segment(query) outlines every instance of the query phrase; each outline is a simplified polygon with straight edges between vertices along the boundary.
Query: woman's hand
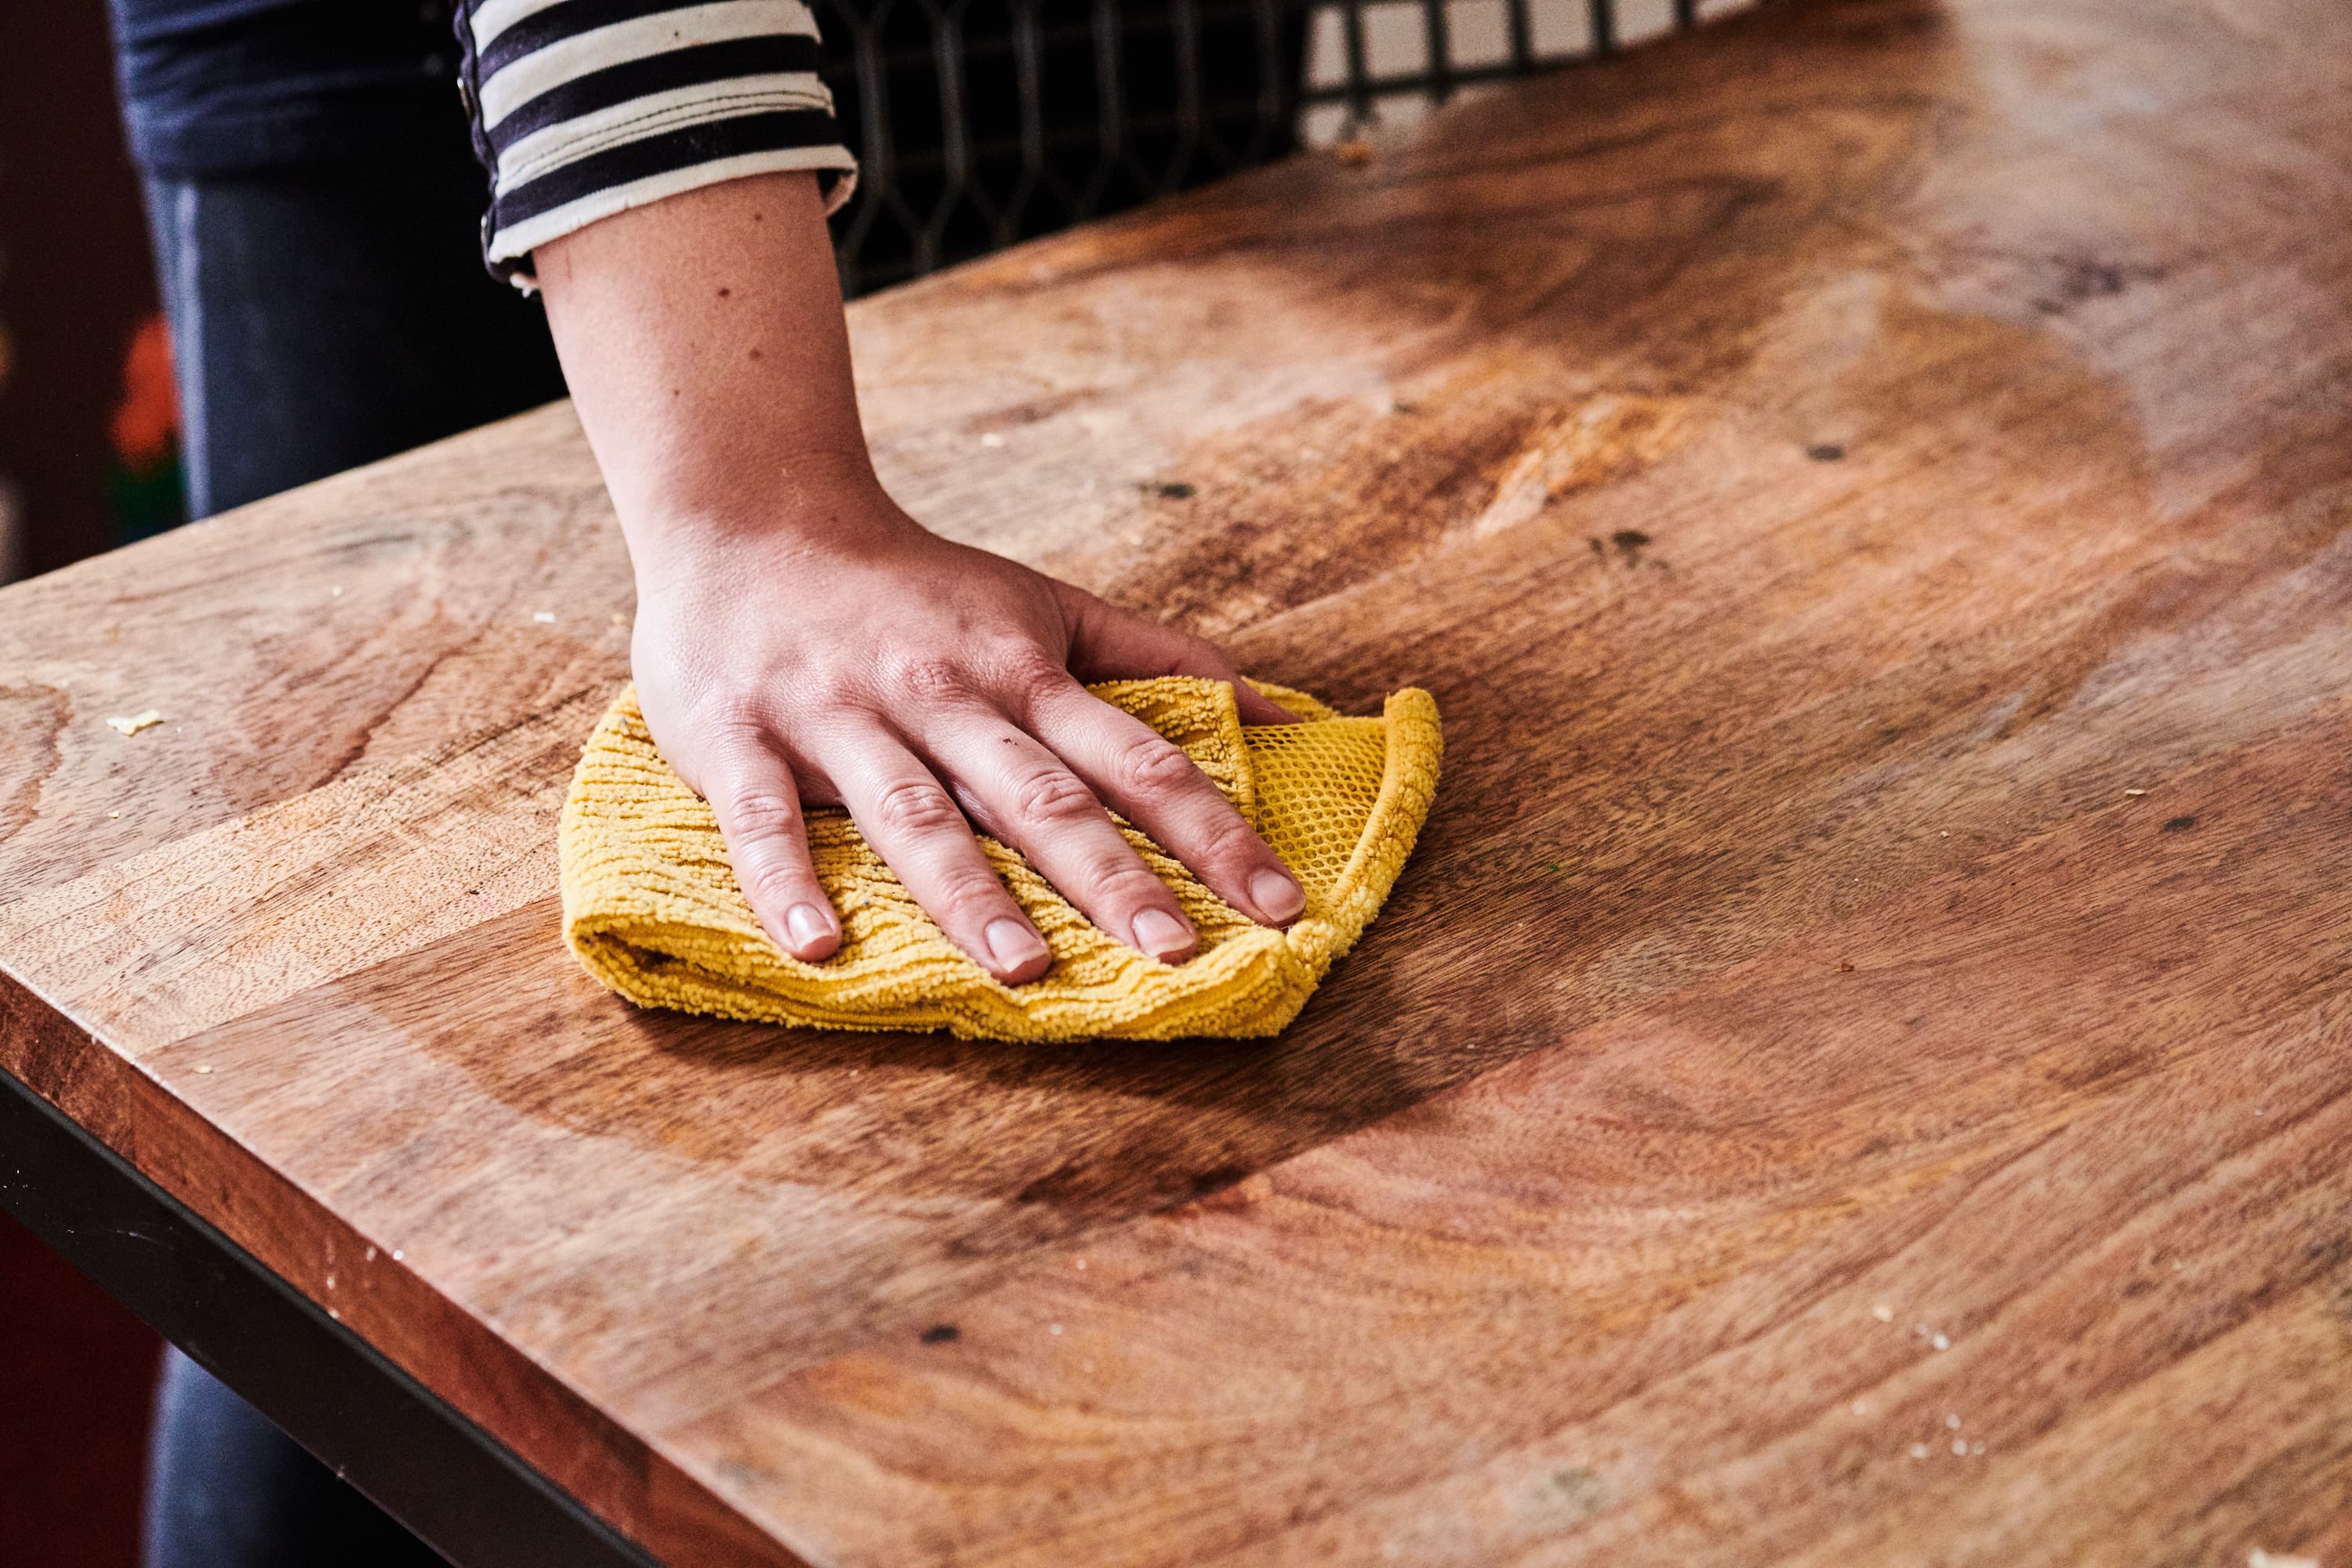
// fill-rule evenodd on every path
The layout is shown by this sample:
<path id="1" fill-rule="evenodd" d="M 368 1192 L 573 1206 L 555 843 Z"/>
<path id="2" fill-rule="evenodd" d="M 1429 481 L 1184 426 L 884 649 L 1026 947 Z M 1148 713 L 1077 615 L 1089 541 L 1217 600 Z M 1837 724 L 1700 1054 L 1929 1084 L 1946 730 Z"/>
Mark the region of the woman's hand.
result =
<path id="1" fill-rule="evenodd" d="M 1266 924 L 1287 923 L 1305 905 L 1297 879 L 1180 749 L 1086 691 L 1081 681 L 1178 673 L 1234 681 L 1245 722 L 1285 722 L 1292 717 L 1250 689 L 1216 649 L 1000 557 L 932 536 L 892 503 L 874 478 L 858 426 L 840 302 L 814 181 L 789 174 L 726 182 L 603 219 L 540 248 L 535 258 L 567 376 L 629 542 L 639 593 L 633 655 L 642 708 L 665 757 L 715 808 L 738 878 L 764 928 L 782 949 L 813 962 L 838 949 L 841 926 L 811 868 L 802 814 L 807 805 L 839 805 L 949 937 L 1008 984 L 1043 974 L 1051 955 L 978 847 L 973 825 L 1016 848 L 1100 929 L 1166 962 L 1190 956 L 1197 940 L 1168 888 L 1144 866 L 1107 815 L 1115 807 L 1236 909 Z"/>
<path id="2" fill-rule="evenodd" d="M 1212 782 L 1173 743 L 1086 691 L 1080 680 L 1181 672 L 1237 682 L 1248 722 L 1281 722 L 1291 717 L 1248 689 L 1216 650 L 1002 558 L 925 532 L 869 483 L 835 498 L 822 526 L 769 531 L 667 554 L 658 572 L 641 574 L 634 656 L 640 701 L 663 756 L 714 806 L 738 876 L 764 927 L 783 950 L 814 962 L 839 947 L 840 924 L 811 868 L 803 808 L 838 804 L 950 938 L 1003 982 L 1034 980 L 1051 962 L 1044 942 L 981 854 L 972 826 L 1015 847 L 1098 928 L 1165 962 L 1191 956 L 1197 938 L 1169 889 L 1147 868 L 1105 812 L 1115 807 L 1236 909 L 1266 924 L 1287 923 L 1304 906 L 1300 886 Z"/>

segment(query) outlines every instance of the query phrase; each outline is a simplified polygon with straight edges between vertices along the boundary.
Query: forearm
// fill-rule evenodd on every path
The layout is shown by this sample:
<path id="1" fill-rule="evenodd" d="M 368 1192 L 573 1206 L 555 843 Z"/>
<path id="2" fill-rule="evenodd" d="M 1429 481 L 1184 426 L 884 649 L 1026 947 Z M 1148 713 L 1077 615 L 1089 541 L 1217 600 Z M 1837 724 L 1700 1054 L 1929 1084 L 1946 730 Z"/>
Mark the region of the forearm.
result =
<path id="1" fill-rule="evenodd" d="M 814 542 L 833 531 L 879 527 L 871 498 L 875 483 L 859 421 L 838 284 L 814 176 L 780 174 L 715 184 L 595 223 L 540 247 L 534 259 L 549 317 L 578 414 L 603 470 L 640 574 L 742 531 L 801 533 Z"/>

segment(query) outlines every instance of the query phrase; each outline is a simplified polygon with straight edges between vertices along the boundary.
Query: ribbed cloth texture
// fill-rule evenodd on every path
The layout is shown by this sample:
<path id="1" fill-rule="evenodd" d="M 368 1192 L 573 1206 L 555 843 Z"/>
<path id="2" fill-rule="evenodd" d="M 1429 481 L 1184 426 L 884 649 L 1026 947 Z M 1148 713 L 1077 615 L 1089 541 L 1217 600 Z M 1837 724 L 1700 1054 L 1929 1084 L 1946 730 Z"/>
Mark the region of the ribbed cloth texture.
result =
<path id="1" fill-rule="evenodd" d="M 1169 885 L 1200 935 L 1200 952 L 1181 965 L 1162 964 L 1096 929 L 1013 851 L 983 835 L 982 848 L 1048 944 L 1055 962 L 1043 978 L 1017 987 L 998 983 L 947 939 L 838 809 L 808 814 L 812 860 L 845 923 L 844 946 L 825 962 L 806 964 L 781 952 L 761 931 L 733 874 L 713 812 L 661 760 L 631 689 L 624 689 L 586 743 L 562 816 L 560 841 L 566 940 L 596 978 L 634 1003 L 740 1019 L 846 1029 L 949 1030 L 966 1037 L 1024 1040 L 1269 1036 L 1283 1029 L 1381 909 L 1433 799 L 1442 747 L 1437 708 L 1427 692 L 1408 689 L 1388 698 L 1381 718 L 1342 718 L 1310 696 L 1259 682 L 1257 689 L 1306 721 L 1295 726 L 1244 727 L 1227 684 L 1173 677 L 1096 685 L 1095 695 L 1137 716 L 1184 749 L 1302 879 L 1307 909 L 1286 931 L 1261 928 L 1217 898 L 1142 834 L 1119 825 L 1149 866 Z"/>

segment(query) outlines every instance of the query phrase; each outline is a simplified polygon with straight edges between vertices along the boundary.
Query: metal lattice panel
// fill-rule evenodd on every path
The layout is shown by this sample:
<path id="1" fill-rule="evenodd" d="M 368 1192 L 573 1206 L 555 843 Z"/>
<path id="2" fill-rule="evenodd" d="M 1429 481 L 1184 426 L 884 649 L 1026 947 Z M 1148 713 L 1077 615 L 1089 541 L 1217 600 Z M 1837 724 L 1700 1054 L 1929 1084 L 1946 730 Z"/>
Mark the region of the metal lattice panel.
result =
<path id="1" fill-rule="evenodd" d="M 861 293 L 1095 216 L 1105 216 L 1309 145 L 1328 143 L 1363 124 L 1413 115 L 1466 88 L 1603 52 L 1742 4 L 1737 0 L 816 0 L 832 84 L 845 133 L 862 159 L 860 188 L 835 229 L 845 288 Z"/>

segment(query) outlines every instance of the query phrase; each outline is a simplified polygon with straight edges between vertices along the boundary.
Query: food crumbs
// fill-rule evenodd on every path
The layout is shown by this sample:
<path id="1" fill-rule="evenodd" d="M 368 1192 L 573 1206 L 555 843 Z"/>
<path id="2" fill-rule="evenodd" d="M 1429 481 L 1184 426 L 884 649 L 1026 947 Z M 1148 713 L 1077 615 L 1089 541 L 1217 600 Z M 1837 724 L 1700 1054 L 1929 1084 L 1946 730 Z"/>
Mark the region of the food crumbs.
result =
<path id="1" fill-rule="evenodd" d="M 1948 1429 L 1958 1431 L 1962 1425 L 1961 1418 L 1956 1414 L 1948 1414 L 1945 1419 L 1945 1424 Z"/>
<path id="2" fill-rule="evenodd" d="M 392 1258 L 394 1262 L 398 1262 L 403 1260 L 404 1257 L 404 1252 L 396 1248 L 392 1254 Z"/>
<path id="3" fill-rule="evenodd" d="M 541 611 L 534 612 L 532 618 L 535 622 L 542 624 L 553 624 L 556 618 L 555 614 L 551 611 Z"/>
<path id="4" fill-rule="evenodd" d="M 2127 797 L 2137 798 L 2144 796 L 2149 792 L 2144 788 L 2126 788 L 2122 793 Z"/>
<path id="5" fill-rule="evenodd" d="M 1894 1315 L 1890 1307 L 1881 1304 L 1874 1306 L 1871 1310 L 1871 1316 L 1881 1323 L 1890 1323 Z"/>
<path id="6" fill-rule="evenodd" d="M 1360 138 L 1350 138 L 1336 142 L 1332 148 L 1333 155 L 1343 164 L 1352 167 L 1363 167 L 1372 161 L 1373 150 L 1370 142 Z"/>
<path id="7" fill-rule="evenodd" d="M 1923 1460 L 1928 1458 L 1929 1448 L 1926 1443 L 1914 1443 L 1909 1448 L 1910 1456 L 1914 1460 Z"/>
<path id="8" fill-rule="evenodd" d="M 1860 1400 L 1854 1400 L 1851 1406 L 1852 1414 L 1857 1416 L 1864 1416 L 1868 1415 L 1868 1407 L 1866 1402 Z"/>
<path id="9" fill-rule="evenodd" d="M 1969 1452 L 1969 1445 L 1965 1440 L 1954 1439 L 1951 1444 L 1951 1452 L 1956 1457 L 1967 1457 Z"/>
<path id="10" fill-rule="evenodd" d="M 1063 1326 L 1058 1323 L 1049 1324 L 1049 1333 L 1055 1336 L 1063 1334 Z"/>
<path id="11" fill-rule="evenodd" d="M 113 716 L 107 720 L 108 724 L 119 733 L 126 737 L 133 736 L 147 729 L 162 722 L 162 716 L 158 710 L 151 709 L 131 717 Z"/>
<path id="12" fill-rule="evenodd" d="M 1006 437 L 999 432 L 984 432 L 980 437 L 980 442 L 982 447 L 990 448 L 1002 448 L 1006 443 Z"/>
<path id="13" fill-rule="evenodd" d="M 107 815 L 110 819 L 119 819 L 123 814 L 119 810 L 110 811 Z"/>
<path id="14" fill-rule="evenodd" d="M 344 590 L 341 585 L 332 585 L 330 590 L 331 597 L 341 597 Z"/>
<path id="15" fill-rule="evenodd" d="M 623 614 L 616 612 L 611 615 L 609 618 L 611 624 L 616 626 L 627 626 L 627 617 Z"/>
<path id="16" fill-rule="evenodd" d="M 1836 967 L 1836 972 L 1840 973 L 1854 973 L 1855 965 L 1850 962 L 1841 961 Z"/>
<path id="17" fill-rule="evenodd" d="M 1981 1441 L 1978 1441 L 1970 1446 L 1970 1453 L 1974 1456 L 1982 1456 L 1986 1450 L 1986 1445 Z"/>
<path id="18" fill-rule="evenodd" d="M 372 1262 L 377 1258 L 377 1248 L 372 1245 L 365 1249 L 364 1261 Z"/>
<path id="19" fill-rule="evenodd" d="M 214 1070 L 212 1064 L 203 1064 L 195 1067 L 194 1070 L 200 1075 L 208 1075 Z"/>
<path id="20" fill-rule="evenodd" d="M 1947 1335 L 1939 1332 L 1932 1336 L 1930 1342 L 1934 1350 L 1940 1352 L 1948 1350 L 1951 1342 Z"/>
<path id="21" fill-rule="evenodd" d="M 2301 1556 L 2270 1552 L 2256 1547 L 2248 1553 L 2248 1568 L 2321 1568 L 2317 1559 Z"/>

